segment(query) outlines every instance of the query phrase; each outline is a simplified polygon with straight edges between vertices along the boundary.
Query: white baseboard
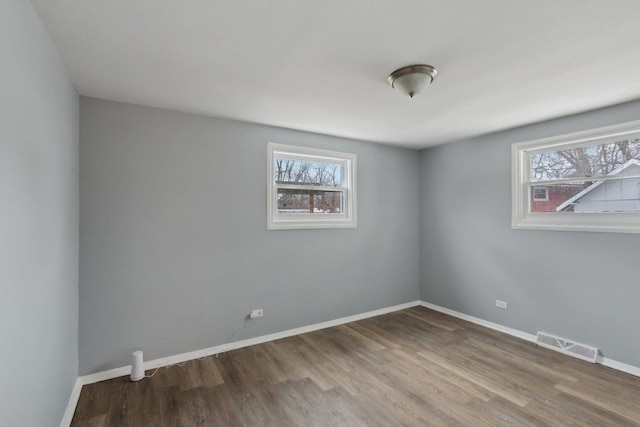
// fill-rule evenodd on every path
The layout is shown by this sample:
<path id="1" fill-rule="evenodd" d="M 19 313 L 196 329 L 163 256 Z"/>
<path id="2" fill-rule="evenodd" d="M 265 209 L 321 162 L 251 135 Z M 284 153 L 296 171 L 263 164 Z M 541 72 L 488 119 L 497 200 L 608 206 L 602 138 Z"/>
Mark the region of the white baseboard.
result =
<path id="1" fill-rule="evenodd" d="M 144 362 L 145 370 L 154 369 L 225 352 L 232 350 L 331 327 L 393 312 L 419 305 L 437 311 L 513 336 L 532 342 L 536 341 L 536 335 L 531 334 L 472 316 L 420 300 L 380 309 L 306 326 L 253 338 L 242 340 L 235 343 L 226 343 L 221 345 Z M 131 373 L 131 365 L 125 366 L 78 377 L 70 398 L 68 406 L 60 426 L 64 427 L 69 426 L 74 414 L 82 386 L 127 375 Z M 640 377 L 640 368 L 600 356 L 597 362 L 605 366 Z"/>
<path id="2" fill-rule="evenodd" d="M 60 423 L 60 427 L 66 427 L 70 425 L 72 421 L 78 401 L 83 384 L 79 376 L 76 380 L 70 396 L 68 404 L 62 419 Z"/>
<path id="3" fill-rule="evenodd" d="M 491 322 L 453 310 L 423 301 L 420 301 L 420 305 L 464 320 L 520 338 L 532 342 L 536 342 L 536 335 L 531 334 L 515 329 Z M 627 364 L 598 355 L 596 363 L 636 376 L 640 377 L 640 368 L 635 366 Z"/>
<path id="4" fill-rule="evenodd" d="M 275 340 L 314 331 L 331 327 L 412 307 L 420 305 L 421 301 L 418 300 L 406 303 L 332 320 L 315 324 L 257 337 L 194 351 L 144 362 L 144 369 L 148 370 L 162 367 L 221 353 L 232 350 Z M 78 377 L 69 400 L 69 403 L 60 425 L 62 427 L 68 427 L 71 423 L 80 394 L 82 386 L 127 375 L 131 373 L 131 365 L 121 367 L 95 373 Z"/>
<path id="5" fill-rule="evenodd" d="M 536 336 L 525 332 L 488 321 L 443 307 L 426 302 L 420 301 L 421 306 L 453 316 L 470 322 L 476 324 L 523 339 L 527 341 L 534 342 L 536 341 Z"/>
<path id="6" fill-rule="evenodd" d="M 315 324 L 257 337 L 238 341 L 234 343 L 227 343 L 212 347 L 153 360 L 144 362 L 144 369 L 148 370 L 173 365 L 179 363 L 225 352 L 232 350 L 288 337 L 335 326 L 408 308 L 420 305 L 421 301 L 417 300 L 411 302 L 358 314 Z M 121 367 L 79 377 L 80 382 L 84 385 L 119 377 L 129 375 L 131 371 L 131 365 Z"/>
<path id="7" fill-rule="evenodd" d="M 635 366 L 626 364 L 615 360 L 600 356 L 597 357 L 597 363 L 601 364 L 608 367 L 636 376 L 640 377 L 640 367 Z"/>

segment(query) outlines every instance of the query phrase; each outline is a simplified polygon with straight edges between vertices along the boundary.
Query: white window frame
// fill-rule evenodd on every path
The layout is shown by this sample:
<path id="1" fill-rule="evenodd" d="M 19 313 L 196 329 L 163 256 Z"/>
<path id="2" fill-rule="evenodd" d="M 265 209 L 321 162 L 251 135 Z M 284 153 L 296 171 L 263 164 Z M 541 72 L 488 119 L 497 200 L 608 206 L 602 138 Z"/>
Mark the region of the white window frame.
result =
<path id="1" fill-rule="evenodd" d="M 628 123 L 605 127 L 553 137 L 512 144 L 512 229 L 519 229 L 608 232 L 631 233 L 640 233 L 640 213 L 621 213 L 617 212 L 595 213 L 546 212 L 529 212 L 530 195 L 529 190 L 530 186 L 535 183 L 530 182 L 530 156 L 538 153 L 617 142 L 626 139 L 640 138 L 640 120 Z"/>
<path id="2" fill-rule="evenodd" d="M 267 146 L 267 225 L 269 230 L 298 229 L 349 228 L 357 227 L 356 214 L 356 170 L 357 156 L 353 154 L 312 148 L 280 144 L 269 142 Z M 305 161 L 317 161 L 341 164 L 343 166 L 342 187 L 325 187 L 333 191 L 337 190 L 343 192 L 343 206 L 344 212 L 339 214 L 278 214 L 277 203 L 278 188 L 285 186 L 277 184 L 274 179 L 274 163 L 276 158 L 284 158 Z M 313 189 L 319 189 L 315 185 Z"/>

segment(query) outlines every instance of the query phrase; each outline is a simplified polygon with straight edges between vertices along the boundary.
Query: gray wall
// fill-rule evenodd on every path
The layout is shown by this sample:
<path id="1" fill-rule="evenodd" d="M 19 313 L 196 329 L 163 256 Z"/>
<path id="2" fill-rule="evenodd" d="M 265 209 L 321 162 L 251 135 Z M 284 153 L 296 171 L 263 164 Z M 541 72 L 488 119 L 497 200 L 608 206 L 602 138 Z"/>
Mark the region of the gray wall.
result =
<path id="1" fill-rule="evenodd" d="M 538 331 L 544 331 L 601 348 L 603 355 L 634 366 L 640 366 L 640 340 L 638 336 L 640 292 L 638 249 L 640 245 L 640 235 L 606 233 L 511 230 L 511 143 L 524 141 L 635 120 L 640 117 L 640 102 L 636 102 L 423 150 L 420 155 L 421 191 L 421 299 L 429 302 L 534 334 Z M 508 301 L 508 310 L 495 308 L 495 299 Z"/>
<path id="2" fill-rule="evenodd" d="M 29 2 L 20 0 L 0 1 L 0 294 L 0 424 L 8 426 L 54 426 L 60 423 L 78 372 L 78 97 L 63 68 L 56 50 Z"/>
<path id="3" fill-rule="evenodd" d="M 85 374 L 130 364 L 133 350 L 142 349 L 148 360 L 231 342 L 235 331 L 243 326 L 246 314 L 253 308 L 264 308 L 265 318 L 250 321 L 237 339 L 254 337 L 416 300 L 419 295 L 419 155 L 417 151 L 276 128 L 205 117 L 81 97 L 80 156 L 81 209 L 80 312 L 80 374 Z M 267 231 L 266 225 L 266 145 L 268 141 L 356 153 L 358 157 L 358 227 L 354 229 Z"/>

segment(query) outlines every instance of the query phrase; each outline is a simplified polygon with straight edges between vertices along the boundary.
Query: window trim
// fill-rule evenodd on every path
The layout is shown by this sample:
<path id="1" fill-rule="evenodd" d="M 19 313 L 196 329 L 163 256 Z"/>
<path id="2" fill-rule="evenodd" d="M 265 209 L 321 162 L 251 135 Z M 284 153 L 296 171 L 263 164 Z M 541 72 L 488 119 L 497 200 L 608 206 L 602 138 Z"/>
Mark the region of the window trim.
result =
<path id="1" fill-rule="evenodd" d="M 357 158 L 355 154 L 268 142 L 267 147 L 267 228 L 271 230 L 298 229 L 354 228 L 357 228 L 356 203 L 356 176 Z M 277 197 L 279 185 L 274 181 L 274 162 L 278 155 L 292 159 L 305 159 L 335 162 L 344 164 L 343 181 L 343 186 L 339 188 L 344 195 L 344 206 L 345 212 L 341 214 L 329 214 L 325 215 L 315 214 L 283 215 L 277 213 Z"/>
<path id="2" fill-rule="evenodd" d="M 617 212 L 597 213 L 538 212 L 529 212 L 529 186 L 530 168 L 529 155 L 556 150 L 582 147 L 617 142 L 623 139 L 640 138 L 640 121 L 626 123 L 546 138 L 512 144 L 512 229 L 574 231 L 633 233 L 640 233 L 640 213 L 621 213 Z"/>

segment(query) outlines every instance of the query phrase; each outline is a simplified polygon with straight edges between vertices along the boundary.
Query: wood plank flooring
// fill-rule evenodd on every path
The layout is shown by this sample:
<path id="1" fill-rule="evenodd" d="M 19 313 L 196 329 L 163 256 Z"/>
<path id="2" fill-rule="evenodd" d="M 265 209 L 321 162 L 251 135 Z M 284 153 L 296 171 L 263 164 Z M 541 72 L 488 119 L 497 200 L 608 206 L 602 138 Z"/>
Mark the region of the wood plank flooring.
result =
<path id="1" fill-rule="evenodd" d="M 640 426 L 640 378 L 566 356 L 513 337 L 421 307 L 414 308 L 237 350 L 159 370 L 154 377 L 134 383 L 123 377 L 83 387 L 73 421 L 72 426 L 481 426 L 507 425 L 512 426 Z"/>

